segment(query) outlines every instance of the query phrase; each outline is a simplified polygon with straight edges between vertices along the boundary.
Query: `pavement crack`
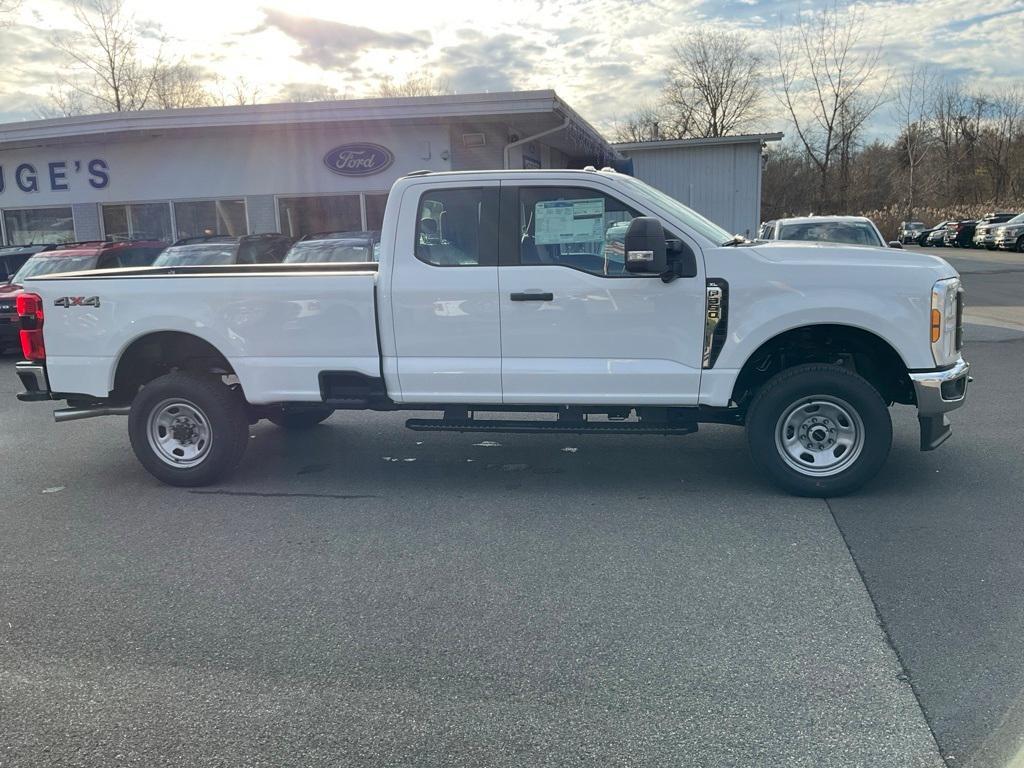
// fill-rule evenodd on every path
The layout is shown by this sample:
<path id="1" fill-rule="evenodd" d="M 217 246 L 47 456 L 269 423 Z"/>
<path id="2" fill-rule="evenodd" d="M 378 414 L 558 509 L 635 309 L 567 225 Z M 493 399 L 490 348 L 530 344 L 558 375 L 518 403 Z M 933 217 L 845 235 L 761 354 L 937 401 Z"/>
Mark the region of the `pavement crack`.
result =
<path id="1" fill-rule="evenodd" d="M 911 675 L 908 667 L 899 649 L 896 645 L 874 595 L 869 585 L 862 568 L 842 529 L 830 499 L 822 498 L 828 511 L 848 553 L 874 609 L 876 619 L 885 639 L 886 643 L 895 655 L 901 671 L 896 677 L 900 682 L 908 684 L 935 744 L 937 752 L 944 763 L 951 768 L 959 763 L 955 764 L 948 759 L 940 743 L 935 730 L 932 725 L 931 718 Z"/>
<path id="2" fill-rule="evenodd" d="M 274 492 L 248 492 L 221 490 L 190 490 L 189 493 L 200 495 L 218 495 L 261 498 L 318 498 L 350 500 L 380 498 L 376 495 L 339 494 L 325 493 L 296 493 Z"/>

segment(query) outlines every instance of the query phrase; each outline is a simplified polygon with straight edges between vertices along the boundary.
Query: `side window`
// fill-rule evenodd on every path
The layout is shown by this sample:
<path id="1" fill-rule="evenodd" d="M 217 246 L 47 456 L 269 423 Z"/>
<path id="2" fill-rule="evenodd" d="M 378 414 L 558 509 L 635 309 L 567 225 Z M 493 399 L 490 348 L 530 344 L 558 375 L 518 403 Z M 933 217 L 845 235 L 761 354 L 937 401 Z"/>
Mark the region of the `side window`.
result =
<path id="1" fill-rule="evenodd" d="M 497 265 L 498 188 L 459 188 L 431 190 L 422 194 L 419 203 L 415 239 L 415 254 L 418 259 L 433 266 L 466 266 Z"/>
<path id="2" fill-rule="evenodd" d="M 117 253 L 108 253 L 100 256 L 97 264 L 96 269 L 110 269 L 122 267 L 122 264 Z"/>
<path id="3" fill-rule="evenodd" d="M 566 266 L 602 276 L 626 276 L 624 253 L 625 234 L 631 220 L 641 214 L 615 198 L 592 189 L 564 187 L 521 188 L 519 192 L 518 219 L 519 265 L 553 265 Z"/>

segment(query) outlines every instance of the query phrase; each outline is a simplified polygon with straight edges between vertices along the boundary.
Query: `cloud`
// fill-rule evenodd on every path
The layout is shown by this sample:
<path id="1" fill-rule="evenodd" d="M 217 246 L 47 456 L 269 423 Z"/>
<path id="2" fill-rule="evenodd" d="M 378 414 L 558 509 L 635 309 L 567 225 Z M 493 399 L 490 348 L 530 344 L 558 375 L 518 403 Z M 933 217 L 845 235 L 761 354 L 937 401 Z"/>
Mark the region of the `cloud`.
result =
<path id="1" fill-rule="evenodd" d="M 545 47 L 516 36 L 506 33 L 489 36 L 472 29 L 459 29 L 457 35 L 458 43 L 441 49 L 435 63 L 440 75 L 457 92 L 502 91 L 515 90 L 528 80 L 532 71 L 547 51 Z"/>
<path id="2" fill-rule="evenodd" d="M 301 51 L 297 58 L 301 61 L 325 69 L 330 69 L 350 64 L 353 56 L 361 52 L 376 49 L 409 50 L 428 47 L 432 42 L 431 33 L 424 31 L 413 34 L 401 32 L 383 32 L 368 28 L 315 18 L 294 16 L 272 8 L 264 8 L 265 22 L 252 31 L 258 32 L 273 28 L 287 35 L 300 44 Z"/>

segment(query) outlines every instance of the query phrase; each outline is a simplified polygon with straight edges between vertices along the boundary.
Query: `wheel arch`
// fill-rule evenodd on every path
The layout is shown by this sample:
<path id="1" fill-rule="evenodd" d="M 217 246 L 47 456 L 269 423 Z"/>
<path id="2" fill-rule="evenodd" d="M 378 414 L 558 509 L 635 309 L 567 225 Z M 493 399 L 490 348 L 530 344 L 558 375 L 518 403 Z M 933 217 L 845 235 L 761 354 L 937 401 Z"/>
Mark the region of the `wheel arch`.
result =
<path id="1" fill-rule="evenodd" d="M 118 402 L 130 402 L 140 387 L 163 374 L 178 369 L 236 377 L 235 369 L 225 355 L 212 343 L 197 335 L 181 331 L 162 330 L 143 333 L 126 343 L 120 352 L 113 370 L 110 391 L 111 400 Z"/>
<path id="2" fill-rule="evenodd" d="M 834 363 L 853 370 L 871 383 L 887 402 L 914 403 L 914 392 L 905 361 L 892 343 L 875 332 L 853 325 L 837 323 L 818 323 L 795 326 L 777 333 L 760 344 L 746 359 L 735 380 L 731 399 L 739 405 L 747 404 L 761 385 L 779 372 L 806 363 Z"/>

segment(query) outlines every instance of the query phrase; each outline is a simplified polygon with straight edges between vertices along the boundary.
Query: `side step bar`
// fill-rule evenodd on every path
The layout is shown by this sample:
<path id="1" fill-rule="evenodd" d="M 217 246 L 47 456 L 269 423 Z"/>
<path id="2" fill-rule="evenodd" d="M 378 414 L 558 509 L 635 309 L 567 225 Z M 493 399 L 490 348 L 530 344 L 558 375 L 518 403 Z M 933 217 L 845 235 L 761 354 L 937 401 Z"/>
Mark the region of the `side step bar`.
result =
<path id="1" fill-rule="evenodd" d="M 696 433 L 699 425 L 695 422 L 623 422 L 553 421 L 482 420 L 470 419 L 424 419 L 414 418 L 406 420 L 406 427 L 414 431 L 483 432 L 498 433 L 578 433 L 623 434 L 669 434 L 678 435 Z"/>

